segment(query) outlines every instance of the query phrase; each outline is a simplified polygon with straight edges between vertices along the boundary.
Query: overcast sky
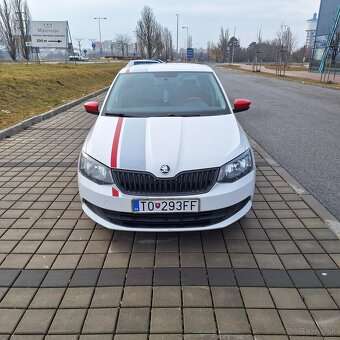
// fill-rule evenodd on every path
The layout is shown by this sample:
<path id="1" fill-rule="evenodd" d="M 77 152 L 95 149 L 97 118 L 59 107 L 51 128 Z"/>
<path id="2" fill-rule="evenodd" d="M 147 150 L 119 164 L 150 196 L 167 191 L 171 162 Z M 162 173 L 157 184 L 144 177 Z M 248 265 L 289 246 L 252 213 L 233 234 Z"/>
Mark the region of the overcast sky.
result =
<path id="1" fill-rule="evenodd" d="M 179 47 L 185 47 L 186 41 L 186 30 L 181 26 L 189 26 L 189 34 L 193 36 L 193 47 L 206 47 L 207 41 L 217 42 L 221 26 L 229 28 L 232 35 L 236 26 L 236 37 L 240 39 L 241 46 L 247 46 L 256 39 L 256 31 L 262 29 L 263 39 L 273 39 L 281 23 L 289 25 L 298 38 L 299 45 L 303 45 L 305 41 L 305 21 L 311 18 L 314 12 L 318 12 L 320 0 L 212 0 L 208 1 L 198 0 L 171 0 L 167 1 L 153 0 L 60 0 L 56 1 L 36 0 L 27 0 L 33 20 L 53 21 L 58 20 L 62 21 L 68 20 L 71 32 L 72 38 L 83 38 L 83 46 L 90 45 L 90 38 L 99 40 L 98 23 L 93 17 L 108 17 L 102 23 L 102 40 L 113 40 L 118 33 L 127 33 L 134 39 L 134 30 L 144 4 L 150 6 L 153 10 L 158 22 L 172 30 L 174 43 L 176 46 L 176 13 L 179 13 Z"/>

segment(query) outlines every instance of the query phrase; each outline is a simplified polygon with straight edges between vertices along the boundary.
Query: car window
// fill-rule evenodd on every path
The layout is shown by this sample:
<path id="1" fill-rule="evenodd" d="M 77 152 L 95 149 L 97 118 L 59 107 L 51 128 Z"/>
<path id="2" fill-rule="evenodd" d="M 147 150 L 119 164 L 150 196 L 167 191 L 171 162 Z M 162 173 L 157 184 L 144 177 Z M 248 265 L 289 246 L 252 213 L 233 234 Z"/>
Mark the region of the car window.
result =
<path id="1" fill-rule="evenodd" d="M 198 115 L 202 116 L 226 114 L 230 113 L 227 103 L 213 73 L 203 72 L 137 72 L 135 73 L 120 74 L 117 79 L 108 96 L 103 112 L 105 115 L 115 114 L 141 117 L 164 116 L 189 116 Z"/>

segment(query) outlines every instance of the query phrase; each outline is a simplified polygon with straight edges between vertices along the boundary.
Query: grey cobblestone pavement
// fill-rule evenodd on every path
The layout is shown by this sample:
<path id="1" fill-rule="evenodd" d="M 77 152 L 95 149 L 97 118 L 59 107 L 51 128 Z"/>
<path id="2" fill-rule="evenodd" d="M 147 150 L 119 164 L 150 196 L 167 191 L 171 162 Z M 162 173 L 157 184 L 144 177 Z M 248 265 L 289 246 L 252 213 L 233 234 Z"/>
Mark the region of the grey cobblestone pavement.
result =
<path id="1" fill-rule="evenodd" d="M 173 233 L 130 233 L 107 230 L 88 219 L 82 211 L 77 193 L 77 160 L 80 148 L 96 117 L 84 112 L 80 105 L 0 142 L 0 339 L 106 339 L 123 340 L 162 339 L 166 340 L 293 339 L 340 339 L 340 242 L 317 215 L 255 149 L 257 161 L 257 185 L 253 208 L 246 217 L 228 228 L 209 232 Z"/>

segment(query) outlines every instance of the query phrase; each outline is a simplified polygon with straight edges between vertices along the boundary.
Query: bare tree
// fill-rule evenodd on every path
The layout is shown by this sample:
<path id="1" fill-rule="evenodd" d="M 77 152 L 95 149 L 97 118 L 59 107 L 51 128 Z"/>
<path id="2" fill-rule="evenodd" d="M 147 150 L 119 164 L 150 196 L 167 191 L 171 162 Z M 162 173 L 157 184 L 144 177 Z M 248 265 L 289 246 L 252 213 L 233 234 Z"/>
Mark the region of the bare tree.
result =
<path id="1" fill-rule="evenodd" d="M 128 54 L 128 46 L 131 41 L 131 39 L 129 35 L 127 34 L 117 34 L 115 42 L 120 48 L 122 52 L 122 56 L 125 57 L 125 51 L 127 56 Z"/>
<path id="2" fill-rule="evenodd" d="M 286 25 L 283 23 L 281 23 L 279 31 L 277 32 L 277 36 L 278 42 L 281 48 L 285 49 L 287 51 L 288 55 L 291 55 L 294 50 L 296 49 L 297 45 L 297 39 L 296 35 L 294 35 L 290 28 L 290 26 Z"/>
<path id="3" fill-rule="evenodd" d="M 145 5 L 141 13 L 141 19 L 137 23 L 136 32 L 140 46 L 140 49 L 144 49 L 148 58 L 152 58 L 156 56 L 159 51 L 160 39 L 160 28 L 158 24 L 151 8 Z"/>
<path id="4" fill-rule="evenodd" d="M 29 8 L 26 0 L 12 0 L 13 4 L 13 9 L 15 16 L 15 22 L 16 32 L 18 36 L 18 41 L 19 39 L 18 45 L 20 48 L 23 57 L 27 60 L 29 59 L 29 54 L 30 50 L 26 43 L 28 40 L 28 28 L 29 22 L 31 18 Z"/>
<path id="5" fill-rule="evenodd" d="M 168 28 L 164 27 L 163 29 L 162 27 L 162 34 L 163 52 L 163 58 L 166 60 L 173 60 L 173 47 L 172 34 L 170 30 Z"/>
<path id="6" fill-rule="evenodd" d="M 12 60 L 16 61 L 17 57 L 17 45 L 15 37 L 15 17 L 12 4 L 9 0 L 3 0 L 0 4 L 0 34 L 8 52 Z"/>
<path id="7" fill-rule="evenodd" d="M 192 35 L 189 35 L 188 38 L 188 48 L 192 48 L 193 46 Z"/>
<path id="8" fill-rule="evenodd" d="M 224 29 L 225 28 L 221 27 L 218 45 L 218 47 L 220 50 L 221 58 L 221 62 L 225 63 L 227 61 L 228 53 L 229 32 L 229 30 L 228 28 Z"/>

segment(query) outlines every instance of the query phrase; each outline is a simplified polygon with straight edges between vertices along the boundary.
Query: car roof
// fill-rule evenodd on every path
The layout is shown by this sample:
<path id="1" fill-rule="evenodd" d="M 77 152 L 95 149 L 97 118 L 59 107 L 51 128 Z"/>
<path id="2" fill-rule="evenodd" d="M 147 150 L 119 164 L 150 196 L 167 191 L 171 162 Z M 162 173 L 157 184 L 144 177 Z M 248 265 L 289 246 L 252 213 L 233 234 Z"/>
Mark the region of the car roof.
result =
<path id="1" fill-rule="evenodd" d="M 119 73 L 128 73 L 149 72 L 212 72 L 212 69 L 206 65 L 190 63 L 156 63 L 152 64 L 144 64 L 124 67 Z"/>

